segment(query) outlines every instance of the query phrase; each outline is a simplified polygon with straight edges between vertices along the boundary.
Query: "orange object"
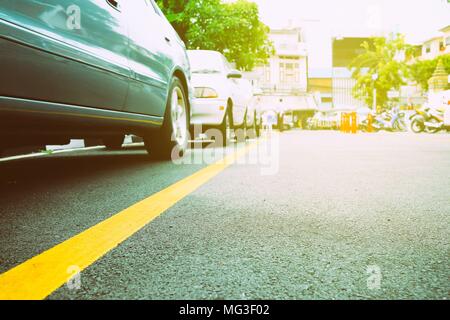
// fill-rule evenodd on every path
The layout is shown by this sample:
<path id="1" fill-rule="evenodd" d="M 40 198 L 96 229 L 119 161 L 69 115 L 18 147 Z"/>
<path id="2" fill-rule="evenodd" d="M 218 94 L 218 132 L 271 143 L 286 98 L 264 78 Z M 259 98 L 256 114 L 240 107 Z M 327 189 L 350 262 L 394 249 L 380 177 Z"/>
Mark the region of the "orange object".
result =
<path id="1" fill-rule="evenodd" d="M 352 120 L 351 113 L 348 113 L 347 116 L 347 133 L 351 133 L 352 128 L 351 125 L 352 124 L 351 121 Z"/>
<path id="2" fill-rule="evenodd" d="M 349 133 L 350 131 L 350 114 L 346 113 L 345 116 L 345 133 Z"/>
<path id="3" fill-rule="evenodd" d="M 356 112 L 352 112 L 351 115 L 351 132 L 352 134 L 356 134 L 357 132 L 357 114 Z"/>
<path id="4" fill-rule="evenodd" d="M 341 132 L 346 133 L 351 133 L 356 134 L 358 130 L 357 112 L 353 112 L 351 113 L 342 113 L 341 116 Z"/>
<path id="5" fill-rule="evenodd" d="M 373 126 L 372 128 L 373 120 L 373 116 L 372 114 L 368 114 L 367 130 L 368 133 L 369 131 L 369 133 L 373 132 Z"/>
<path id="6" fill-rule="evenodd" d="M 348 118 L 346 113 L 342 113 L 341 116 L 341 132 L 346 133 L 347 133 L 348 127 Z"/>

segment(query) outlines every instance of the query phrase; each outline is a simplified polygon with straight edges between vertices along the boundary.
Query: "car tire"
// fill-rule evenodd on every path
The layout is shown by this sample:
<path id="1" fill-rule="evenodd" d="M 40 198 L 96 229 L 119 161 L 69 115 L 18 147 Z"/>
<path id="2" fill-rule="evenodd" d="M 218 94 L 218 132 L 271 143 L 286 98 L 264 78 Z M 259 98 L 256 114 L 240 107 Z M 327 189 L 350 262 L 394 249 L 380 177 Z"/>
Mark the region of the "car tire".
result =
<path id="1" fill-rule="evenodd" d="M 253 140 L 258 138 L 260 134 L 257 121 L 256 114 L 255 112 L 253 115 L 252 125 L 248 128 L 247 129 L 247 139 L 249 140 Z"/>
<path id="2" fill-rule="evenodd" d="M 103 144 L 105 145 L 107 149 L 112 150 L 119 150 L 121 149 L 124 142 L 125 136 L 126 135 L 116 135 L 112 136 L 109 136 L 102 139 Z"/>
<path id="3" fill-rule="evenodd" d="M 284 127 L 284 117 L 279 115 L 278 116 L 278 130 L 281 132 L 283 132 L 285 128 Z"/>
<path id="4" fill-rule="evenodd" d="M 165 115 L 163 125 L 159 130 L 144 137 L 145 147 L 152 158 L 162 160 L 175 160 L 183 157 L 188 147 L 188 141 L 190 122 L 188 101 L 185 90 L 180 80 L 176 76 L 172 80 L 167 101 Z"/>
<path id="5" fill-rule="evenodd" d="M 247 142 L 248 138 L 249 140 L 249 135 L 250 129 L 248 125 L 248 116 L 246 111 L 244 118 L 244 121 L 242 125 L 239 129 L 241 131 L 237 133 L 235 131 L 235 135 L 237 142 Z"/>
<path id="6" fill-rule="evenodd" d="M 222 123 L 219 128 L 221 134 L 222 140 L 222 147 L 227 147 L 231 140 L 231 134 L 233 125 L 232 118 L 231 108 L 229 107 L 228 107 L 226 112 Z"/>

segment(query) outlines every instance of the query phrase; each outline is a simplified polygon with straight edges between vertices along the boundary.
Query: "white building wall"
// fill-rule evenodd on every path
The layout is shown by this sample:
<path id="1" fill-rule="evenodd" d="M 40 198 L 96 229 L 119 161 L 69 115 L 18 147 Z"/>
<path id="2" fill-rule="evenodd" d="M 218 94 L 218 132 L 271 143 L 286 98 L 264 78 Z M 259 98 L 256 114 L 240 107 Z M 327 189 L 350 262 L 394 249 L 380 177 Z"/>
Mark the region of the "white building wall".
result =
<path id="1" fill-rule="evenodd" d="M 307 55 L 306 46 L 302 39 L 301 29 L 288 29 L 284 30 L 275 30 L 270 33 L 270 38 L 274 43 L 276 54 L 269 59 L 268 65 L 255 68 L 252 72 L 245 73 L 245 77 L 252 81 L 253 85 L 260 87 L 263 91 L 268 92 L 284 93 L 286 94 L 295 92 L 306 93 L 307 89 Z M 283 63 L 284 71 L 280 70 Z M 283 73 L 285 78 L 282 78 Z"/>
<path id="2" fill-rule="evenodd" d="M 424 43 L 422 47 L 422 59 L 429 60 L 433 59 L 440 55 L 441 54 L 440 49 L 440 43 L 443 41 L 442 38 L 437 38 Z"/>
<path id="3" fill-rule="evenodd" d="M 422 46 L 422 51 L 421 60 L 429 60 L 434 59 L 439 56 L 446 54 L 450 54 L 450 25 L 440 30 L 440 36 L 436 37 L 424 42 Z"/>

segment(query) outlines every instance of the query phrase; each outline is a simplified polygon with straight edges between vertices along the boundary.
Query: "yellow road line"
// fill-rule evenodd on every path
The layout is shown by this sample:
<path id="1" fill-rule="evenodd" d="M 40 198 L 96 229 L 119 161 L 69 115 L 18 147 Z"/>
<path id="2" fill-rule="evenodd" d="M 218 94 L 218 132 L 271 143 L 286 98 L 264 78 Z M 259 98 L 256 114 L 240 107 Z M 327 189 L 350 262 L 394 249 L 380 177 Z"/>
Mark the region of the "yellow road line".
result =
<path id="1" fill-rule="evenodd" d="M 237 151 L 221 160 L 207 167 L 130 207 L 77 235 L 34 257 L 0 275 L 0 300 L 36 300 L 45 298 L 68 281 L 74 275 L 67 270 L 75 265 L 81 271 L 89 266 L 142 228 L 175 204 L 207 182 L 247 153 L 253 145 L 250 145 Z"/>

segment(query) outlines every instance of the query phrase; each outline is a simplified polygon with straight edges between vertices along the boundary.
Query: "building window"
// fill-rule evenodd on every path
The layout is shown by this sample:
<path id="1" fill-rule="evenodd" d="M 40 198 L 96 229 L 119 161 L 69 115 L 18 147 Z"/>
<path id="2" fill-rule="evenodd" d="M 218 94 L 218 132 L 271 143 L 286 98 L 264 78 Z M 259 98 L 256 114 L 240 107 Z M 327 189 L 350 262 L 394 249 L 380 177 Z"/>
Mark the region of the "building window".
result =
<path id="1" fill-rule="evenodd" d="M 293 62 L 296 60 L 290 60 L 292 61 L 287 60 L 289 61 L 281 62 L 279 66 L 280 68 L 280 80 L 281 82 L 286 84 L 299 83 L 300 81 L 300 69 L 299 71 L 300 64 L 296 62 Z"/>
<path id="2" fill-rule="evenodd" d="M 432 52 L 431 51 L 431 49 L 430 45 L 427 45 L 425 48 L 425 52 L 428 53 Z"/>
<path id="3" fill-rule="evenodd" d="M 449 36 L 447 37 L 446 37 L 445 41 L 445 45 L 448 46 L 450 46 L 450 36 Z"/>

